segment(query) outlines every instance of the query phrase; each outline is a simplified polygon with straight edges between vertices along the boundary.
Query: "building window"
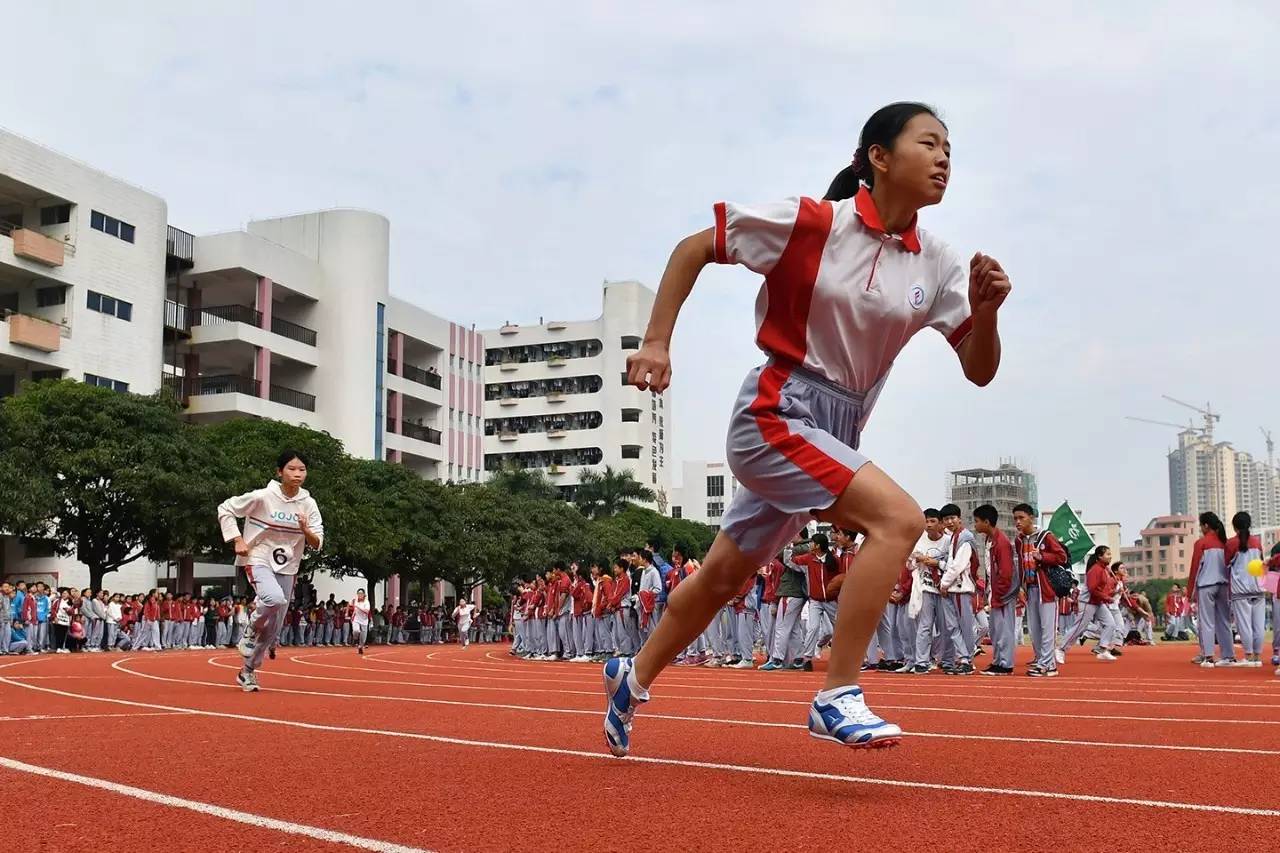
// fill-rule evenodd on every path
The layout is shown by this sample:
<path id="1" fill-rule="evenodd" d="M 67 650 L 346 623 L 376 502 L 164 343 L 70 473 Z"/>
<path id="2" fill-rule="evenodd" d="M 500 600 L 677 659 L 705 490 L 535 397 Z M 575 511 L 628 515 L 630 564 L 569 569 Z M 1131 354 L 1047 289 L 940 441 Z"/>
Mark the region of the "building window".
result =
<path id="1" fill-rule="evenodd" d="M 682 519 L 682 506 L 672 506 L 671 508 L 672 516 L 670 517 L 677 519 Z"/>
<path id="2" fill-rule="evenodd" d="M 723 514 L 724 503 L 716 501 L 718 502 L 708 502 L 706 507 L 707 513 L 707 517 L 711 519 L 719 519 Z"/>
<path id="3" fill-rule="evenodd" d="M 133 225 L 106 215 L 98 211 L 91 211 L 91 228 L 130 243 L 135 243 L 135 229 Z"/>
<path id="4" fill-rule="evenodd" d="M 621 336 L 621 349 L 626 350 L 639 350 L 641 343 L 641 338 L 638 336 Z"/>
<path id="5" fill-rule="evenodd" d="M 126 321 L 132 321 L 132 304 L 94 291 L 87 291 L 87 307 L 91 310 L 113 316 Z"/>
<path id="6" fill-rule="evenodd" d="M 58 224 L 70 223 L 71 206 L 69 203 L 41 208 L 40 212 L 41 216 L 41 226 L 50 226 Z"/>
<path id="7" fill-rule="evenodd" d="M 639 459 L 641 455 L 641 446 L 637 445 L 623 445 L 621 449 L 621 454 L 623 459 Z"/>
<path id="8" fill-rule="evenodd" d="M 1159 544 L 1162 546 L 1167 546 L 1171 544 L 1171 537 L 1166 535 L 1159 536 Z"/>
<path id="9" fill-rule="evenodd" d="M 724 475 L 716 475 L 706 477 L 706 493 L 708 497 L 723 497 L 725 493 L 724 486 Z"/>
<path id="10" fill-rule="evenodd" d="M 65 304 L 66 300 L 66 286 L 52 286 L 37 289 L 36 294 L 38 307 L 48 307 Z"/>
<path id="11" fill-rule="evenodd" d="M 50 380 L 61 380 L 63 371 L 57 368 L 45 370 L 36 370 L 32 372 L 31 377 L 33 382 L 38 382 Z"/>
<path id="12" fill-rule="evenodd" d="M 84 383 L 113 390 L 119 393 L 126 393 L 129 389 L 128 383 L 110 379 L 108 378 L 86 373 L 84 376 Z"/>

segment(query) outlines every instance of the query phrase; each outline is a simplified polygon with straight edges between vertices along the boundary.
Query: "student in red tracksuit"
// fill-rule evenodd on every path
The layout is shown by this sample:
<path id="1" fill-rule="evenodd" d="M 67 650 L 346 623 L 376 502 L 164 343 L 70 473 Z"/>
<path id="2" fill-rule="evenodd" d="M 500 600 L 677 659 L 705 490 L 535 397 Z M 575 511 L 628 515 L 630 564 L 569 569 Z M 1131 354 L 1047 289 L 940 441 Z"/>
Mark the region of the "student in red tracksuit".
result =
<path id="1" fill-rule="evenodd" d="M 573 660 L 577 662 L 589 662 L 594 652 L 595 634 L 592 618 L 592 607 L 593 589 L 591 583 L 584 577 L 581 569 L 575 562 L 571 567 L 570 597 L 572 601 L 571 618 L 575 648 L 577 653 Z"/>
<path id="2" fill-rule="evenodd" d="M 1075 626 L 1064 638 L 1058 649 L 1057 660 L 1060 664 L 1065 661 L 1065 654 L 1089 625 L 1096 619 L 1101 627 L 1097 658 L 1104 661 L 1118 660 L 1108 650 L 1113 645 L 1116 628 L 1110 605 L 1114 599 L 1116 581 L 1110 569 L 1111 555 L 1110 549 L 1105 546 L 1099 546 L 1087 560 L 1086 584 L 1090 599 Z"/>
<path id="3" fill-rule="evenodd" d="M 159 626 L 160 606 L 155 595 L 151 594 L 147 598 L 142 608 L 141 645 L 138 650 L 161 650 Z"/>
<path id="4" fill-rule="evenodd" d="M 596 648 L 597 656 L 614 654 L 616 650 L 616 644 L 614 640 L 614 619 L 610 607 L 613 591 L 614 582 L 609 573 L 603 570 L 598 565 L 593 565 L 590 570 L 595 583 L 592 612 L 596 630 Z"/>
<path id="5" fill-rule="evenodd" d="M 989 555 L 990 601 L 989 630 L 992 642 L 992 663 L 980 673 L 989 676 L 1011 675 L 1014 671 L 1015 625 L 1015 606 L 1021 580 L 1015 568 L 1013 546 L 1006 534 L 998 526 L 998 512 L 994 506 L 984 504 L 974 511 L 974 530 L 985 537 Z M 1048 642 L 1052 648 L 1052 636 Z"/>
<path id="6" fill-rule="evenodd" d="M 731 599 L 729 605 L 733 614 L 733 625 L 731 657 L 730 668 L 745 669 L 754 669 L 754 641 L 758 607 L 757 598 L 757 574 L 746 579 L 736 595 Z"/>
<path id="7" fill-rule="evenodd" d="M 760 570 L 764 577 L 764 585 L 761 597 L 761 604 L 758 618 L 761 626 L 766 662 L 770 656 L 770 650 L 777 613 L 778 590 L 785 567 L 776 557 Z"/>
<path id="8" fill-rule="evenodd" d="M 1175 639 L 1181 631 L 1180 620 L 1182 613 L 1184 596 L 1181 585 L 1175 583 L 1166 597 L 1164 604 L 1164 614 L 1166 622 L 1164 639 L 1169 640 Z"/>
<path id="9" fill-rule="evenodd" d="M 624 556 L 615 560 L 613 592 L 610 601 L 610 606 L 615 618 L 615 637 L 618 653 L 622 655 L 633 655 L 638 651 L 640 644 L 638 630 L 630 600 L 631 592 L 631 582 L 629 572 L 629 563 Z"/>
<path id="10" fill-rule="evenodd" d="M 811 537 L 809 554 L 792 554 L 792 563 L 804 569 L 808 597 L 807 612 L 808 623 L 802 655 L 805 671 L 813 671 L 812 661 L 818 654 L 820 639 L 824 634 L 828 635 L 834 630 L 837 608 L 837 598 L 828 592 L 828 587 L 841 572 L 841 567 L 830 547 L 828 537 L 820 532 Z"/>
<path id="11" fill-rule="evenodd" d="M 918 630 L 917 619 L 911 615 L 910 604 L 914 586 L 914 574 L 911 561 L 906 561 L 890 597 L 890 603 L 896 605 L 896 616 L 894 627 L 895 641 L 904 656 L 900 666 L 893 672 L 900 673 L 910 673 L 914 664 L 914 651 Z"/>

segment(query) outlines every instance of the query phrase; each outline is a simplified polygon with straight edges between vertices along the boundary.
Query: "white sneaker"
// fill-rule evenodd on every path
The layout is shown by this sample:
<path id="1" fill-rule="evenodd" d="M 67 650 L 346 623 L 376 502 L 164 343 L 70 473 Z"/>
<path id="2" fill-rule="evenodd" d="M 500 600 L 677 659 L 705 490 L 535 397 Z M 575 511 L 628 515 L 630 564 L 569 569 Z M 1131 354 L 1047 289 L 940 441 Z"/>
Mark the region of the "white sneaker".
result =
<path id="1" fill-rule="evenodd" d="M 1233 667 L 1239 665 L 1235 659 L 1220 659 L 1215 662 L 1214 667 Z"/>
<path id="2" fill-rule="evenodd" d="M 1095 657 L 1099 660 L 1104 661 L 1114 661 L 1118 659 L 1108 651 L 1102 651 Z"/>
<path id="3" fill-rule="evenodd" d="M 737 663 L 730 666 L 730 668 L 739 669 L 754 669 L 754 664 L 753 660 L 744 658 Z"/>
<path id="4" fill-rule="evenodd" d="M 1057 664 L 1061 665 L 1065 664 L 1065 652 L 1060 649 L 1055 649 L 1055 659 Z"/>
<path id="5" fill-rule="evenodd" d="M 1215 662 L 1210 658 L 1206 658 L 1198 665 L 1202 668 L 1215 668 Z"/>

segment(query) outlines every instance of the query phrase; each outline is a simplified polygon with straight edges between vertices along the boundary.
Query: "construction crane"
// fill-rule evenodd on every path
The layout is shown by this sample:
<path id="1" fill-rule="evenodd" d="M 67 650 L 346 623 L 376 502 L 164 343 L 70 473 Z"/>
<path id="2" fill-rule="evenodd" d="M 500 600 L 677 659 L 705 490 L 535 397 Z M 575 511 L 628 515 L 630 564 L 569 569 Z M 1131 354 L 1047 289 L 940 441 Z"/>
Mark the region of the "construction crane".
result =
<path id="1" fill-rule="evenodd" d="M 1273 470 L 1275 469 L 1274 454 L 1274 443 L 1272 433 L 1267 429 L 1260 427 L 1260 430 L 1264 436 L 1267 452 L 1267 458 L 1268 468 Z"/>
<path id="2" fill-rule="evenodd" d="M 1214 423 L 1220 419 L 1220 414 L 1213 412 L 1210 404 L 1206 403 L 1204 408 L 1190 404 L 1167 395 L 1162 395 L 1163 399 L 1201 414 L 1204 419 L 1205 426 L 1201 430 L 1207 441 L 1212 445 L 1213 439 Z"/>
<path id="3" fill-rule="evenodd" d="M 1181 431 L 1203 432 L 1204 428 L 1200 427 L 1195 427 L 1190 421 L 1186 424 L 1181 424 L 1151 419 L 1132 416 L 1126 416 L 1127 420 L 1156 425 L 1166 426 L 1175 428 Z"/>

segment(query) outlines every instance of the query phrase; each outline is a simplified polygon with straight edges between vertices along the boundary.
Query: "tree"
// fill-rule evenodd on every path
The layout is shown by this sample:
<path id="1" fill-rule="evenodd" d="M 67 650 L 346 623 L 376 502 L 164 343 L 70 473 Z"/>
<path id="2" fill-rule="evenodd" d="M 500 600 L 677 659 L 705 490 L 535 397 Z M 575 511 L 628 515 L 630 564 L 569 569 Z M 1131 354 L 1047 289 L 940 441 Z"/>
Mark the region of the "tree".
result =
<path id="1" fill-rule="evenodd" d="M 512 494 L 547 500 L 559 500 L 559 492 L 556 486 L 548 480 L 541 470 L 522 468 L 513 462 L 509 462 L 491 475 L 486 483 L 490 486 Z"/>
<path id="2" fill-rule="evenodd" d="M 688 520 L 669 518 L 645 507 L 629 505 L 615 516 L 593 520 L 590 526 L 593 559 L 610 560 L 622 547 L 637 547 L 650 544 L 668 557 L 673 546 L 680 545 L 687 549 L 690 555 L 700 556 L 707 553 L 717 531 L 708 525 Z"/>
<path id="3" fill-rule="evenodd" d="M 445 487 L 426 481 L 404 466 L 383 461 L 347 457 L 338 462 L 323 497 L 322 512 L 325 520 L 326 540 L 324 549 L 312 559 L 311 567 L 327 570 L 336 577 L 357 576 L 365 578 L 371 600 L 376 584 L 395 574 L 420 575 L 426 570 L 426 558 L 437 549 L 444 527 Z"/>
<path id="4" fill-rule="evenodd" d="M 545 570 L 556 560 L 568 561 L 581 557 L 587 545 L 587 522 L 575 508 L 560 501 L 513 493 L 486 483 L 454 486 L 445 489 L 444 533 L 438 550 L 428 556 L 424 580 L 444 580 L 453 585 L 459 597 L 465 597 L 479 584 L 504 590 L 515 577 Z"/>
<path id="5" fill-rule="evenodd" d="M 99 590 L 106 575 L 141 558 L 161 562 L 199 538 L 202 523 L 211 518 L 216 503 L 209 484 L 216 479 L 216 463 L 196 436 L 196 428 L 182 421 L 174 401 L 161 397 L 124 394 L 68 380 L 30 384 L 21 395 L 4 400 L 0 429 L 3 462 L 0 466 L 0 494 L 21 496 L 22 509 L 7 512 L 4 526 L 19 535 L 51 540 L 59 556 L 74 555 L 89 568 L 90 586 Z"/>
<path id="6" fill-rule="evenodd" d="M 223 542 L 216 520 L 216 503 L 228 497 L 261 488 L 275 476 L 277 457 L 285 449 L 295 450 L 305 455 L 310 463 L 305 487 L 315 495 L 325 517 L 326 527 L 330 525 L 325 506 L 327 494 L 344 475 L 342 465 L 347 457 L 339 440 L 326 433 L 277 421 L 261 419 L 235 419 L 199 428 L 200 441 L 216 461 L 218 473 L 214 496 L 215 507 L 206 518 L 203 530 L 204 536 L 195 550 L 216 558 L 231 559 L 231 546 Z"/>
<path id="7" fill-rule="evenodd" d="M 632 502 L 653 502 L 657 496 L 653 490 L 639 482 L 629 470 L 616 470 L 611 466 L 606 466 L 602 472 L 587 470 L 582 473 L 574 497 L 574 503 L 585 516 L 596 519 L 614 516 Z"/>

